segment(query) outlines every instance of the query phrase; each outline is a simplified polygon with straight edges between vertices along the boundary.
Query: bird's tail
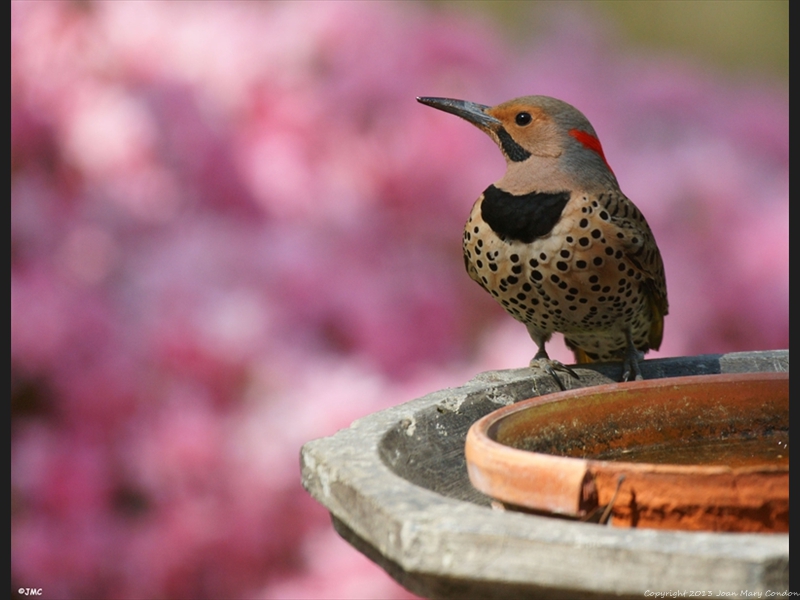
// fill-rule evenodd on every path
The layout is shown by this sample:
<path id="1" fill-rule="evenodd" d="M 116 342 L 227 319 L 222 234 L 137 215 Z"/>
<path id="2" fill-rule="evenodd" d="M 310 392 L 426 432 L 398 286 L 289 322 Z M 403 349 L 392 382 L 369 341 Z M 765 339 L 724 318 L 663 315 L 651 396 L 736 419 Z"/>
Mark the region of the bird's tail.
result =
<path id="1" fill-rule="evenodd" d="M 578 347 L 570 346 L 574 354 L 576 363 L 580 364 L 585 363 L 590 363 L 596 361 L 591 357 L 582 349 Z"/>

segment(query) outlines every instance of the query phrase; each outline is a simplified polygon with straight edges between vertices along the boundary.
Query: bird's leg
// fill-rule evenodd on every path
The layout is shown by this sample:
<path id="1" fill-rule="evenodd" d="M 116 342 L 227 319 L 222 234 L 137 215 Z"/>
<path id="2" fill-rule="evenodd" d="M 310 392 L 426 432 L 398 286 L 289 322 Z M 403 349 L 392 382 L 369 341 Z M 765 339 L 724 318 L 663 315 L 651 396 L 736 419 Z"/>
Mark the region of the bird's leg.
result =
<path id="1" fill-rule="evenodd" d="M 622 364 L 623 368 L 622 381 L 629 381 L 632 375 L 634 376 L 634 380 L 642 380 L 643 378 L 639 365 L 639 361 L 644 359 L 644 354 L 635 348 L 629 331 L 626 333 L 627 341 L 627 346 Z"/>
<path id="2" fill-rule="evenodd" d="M 562 391 L 566 391 L 567 389 L 557 372 L 561 371 L 570 375 L 576 379 L 580 379 L 577 373 L 571 368 L 558 361 L 550 359 L 545 349 L 545 340 L 535 333 L 531 332 L 531 336 L 537 344 L 539 349 L 534 357 L 530 361 L 529 366 L 533 368 L 540 368 L 552 377 Z"/>

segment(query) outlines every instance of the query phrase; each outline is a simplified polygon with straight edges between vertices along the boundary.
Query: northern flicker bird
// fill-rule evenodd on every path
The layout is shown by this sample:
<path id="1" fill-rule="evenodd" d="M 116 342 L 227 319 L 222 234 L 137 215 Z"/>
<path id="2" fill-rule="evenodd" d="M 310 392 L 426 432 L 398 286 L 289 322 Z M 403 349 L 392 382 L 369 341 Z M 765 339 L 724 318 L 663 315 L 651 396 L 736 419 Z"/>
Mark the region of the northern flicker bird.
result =
<path id="1" fill-rule="evenodd" d="M 638 362 L 649 349 L 658 349 L 662 340 L 664 316 L 669 312 L 663 261 L 653 235 L 642 213 L 621 191 L 591 124 L 581 112 L 561 100 L 544 96 L 526 96 L 491 107 L 460 100 L 420 97 L 420 103 L 457 115 L 487 133 L 499 147 L 508 163 L 504 176 L 485 190 L 473 205 L 463 236 L 464 261 L 470 277 L 492 295 L 512 317 L 524 324 L 539 349 L 530 364 L 542 366 L 564 387 L 555 370 L 572 370 L 549 358 L 544 346 L 555 332 L 561 332 L 578 362 L 622 360 L 624 380 L 642 378 Z"/>

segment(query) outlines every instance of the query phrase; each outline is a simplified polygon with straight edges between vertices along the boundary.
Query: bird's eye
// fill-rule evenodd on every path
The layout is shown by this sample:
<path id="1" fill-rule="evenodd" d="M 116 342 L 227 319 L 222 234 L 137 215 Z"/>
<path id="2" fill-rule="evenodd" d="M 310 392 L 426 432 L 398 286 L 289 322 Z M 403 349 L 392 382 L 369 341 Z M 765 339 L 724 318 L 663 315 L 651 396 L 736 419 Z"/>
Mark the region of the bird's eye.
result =
<path id="1" fill-rule="evenodd" d="M 521 126 L 525 126 L 531 122 L 532 118 L 530 114 L 526 112 L 521 112 L 516 115 L 515 120 L 516 124 Z"/>

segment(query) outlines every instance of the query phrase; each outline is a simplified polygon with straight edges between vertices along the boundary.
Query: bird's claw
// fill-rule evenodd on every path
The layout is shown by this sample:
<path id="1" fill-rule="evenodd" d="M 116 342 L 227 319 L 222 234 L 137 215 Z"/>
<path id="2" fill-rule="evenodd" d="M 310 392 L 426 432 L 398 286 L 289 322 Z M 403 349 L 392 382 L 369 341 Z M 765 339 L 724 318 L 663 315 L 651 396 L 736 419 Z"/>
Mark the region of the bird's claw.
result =
<path id="1" fill-rule="evenodd" d="M 570 367 L 565 365 L 561 362 L 537 355 L 530 361 L 529 366 L 533 368 L 540 368 L 553 378 L 562 391 L 566 391 L 567 389 L 562 380 L 558 375 L 558 371 L 566 373 L 576 379 L 580 379 L 579 375 Z"/>
<path id="2" fill-rule="evenodd" d="M 623 360 L 622 364 L 623 368 L 622 381 L 626 382 L 630 380 L 632 374 L 634 377 L 634 381 L 643 380 L 643 378 L 638 361 L 643 359 L 643 354 L 637 350 L 630 349 Z"/>

